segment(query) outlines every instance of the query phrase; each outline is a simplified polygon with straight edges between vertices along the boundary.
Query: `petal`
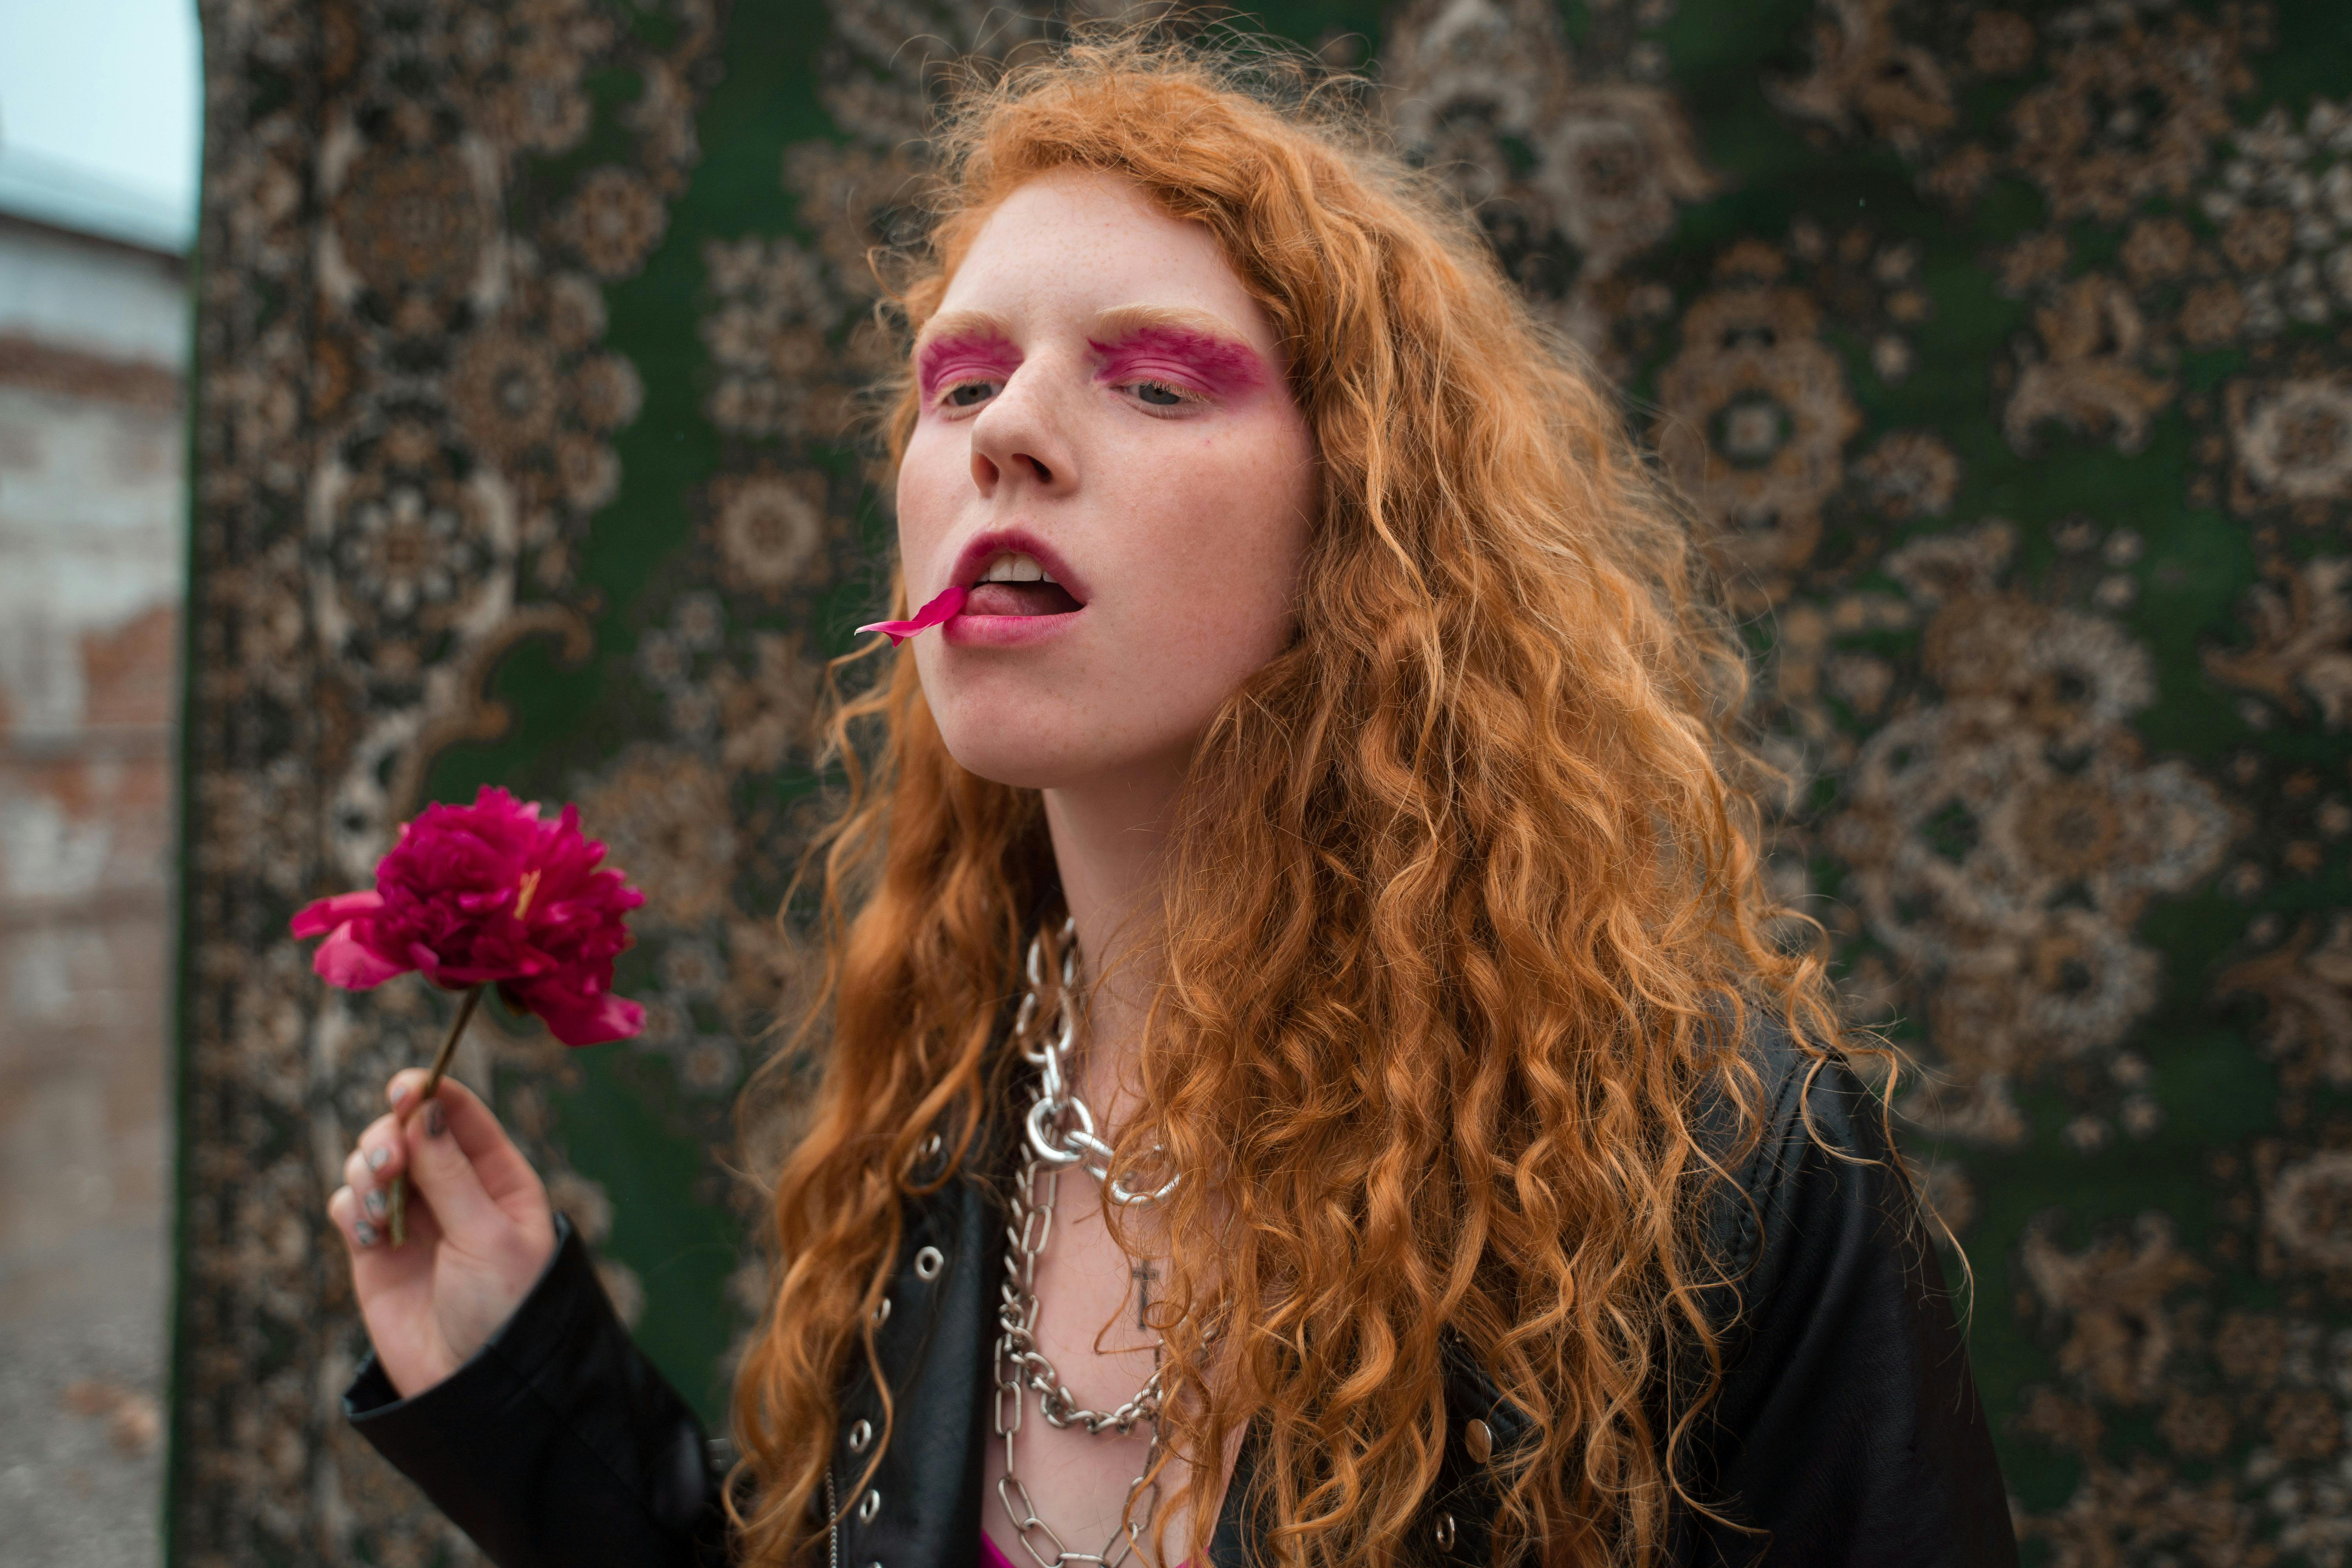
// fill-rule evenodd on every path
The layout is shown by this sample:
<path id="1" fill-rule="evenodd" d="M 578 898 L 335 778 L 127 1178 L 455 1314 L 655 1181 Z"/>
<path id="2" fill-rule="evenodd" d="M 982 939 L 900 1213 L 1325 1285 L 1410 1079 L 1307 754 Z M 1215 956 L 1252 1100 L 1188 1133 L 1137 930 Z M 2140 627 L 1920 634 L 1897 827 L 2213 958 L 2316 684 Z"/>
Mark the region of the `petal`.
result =
<path id="1" fill-rule="evenodd" d="M 341 988 L 357 990 L 368 989 L 413 967 L 384 956 L 365 945 L 355 934 L 352 923 L 347 922 L 336 928 L 314 954 L 313 970 L 324 981 Z"/>
<path id="2" fill-rule="evenodd" d="M 452 969 L 433 948 L 420 942 L 410 942 L 407 950 L 410 965 L 436 984 L 457 986 L 467 983 L 447 978 Z"/>
<path id="3" fill-rule="evenodd" d="M 560 1041 L 569 1047 L 581 1047 L 632 1037 L 642 1030 L 645 1014 L 642 1005 L 600 991 L 586 994 L 556 984 L 501 987 L 508 1001 L 540 1016 Z"/>
<path id="4" fill-rule="evenodd" d="M 324 934 L 347 922 L 355 916 L 381 910 L 383 901 L 381 894 L 372 889 L 338 895 L 314 901 L 297 912 L 289 922 L 291 933 L 299 939 Z"/>
<path id="5" fill-rule="evenodd" d="M 889 637 L 894 646 L 920 632 L 943 623 L 960 613 L 968 596 L 967 590 L 961 586 L 951 585 L 928 603 L 910 619 L 873 623 L 856 627 L 856 633 L 880 631 Z"/>
<path id="6" fill-rule="evenodd" d="M 607 994 L 598 997 L 591 1013 L 575 1016 L 570 1032 L 555 1028 L 556 1037 L 567 1046 L 583 1046 L 634 1037 L 643 1029 L 646 1009 L 635 1002 Z"/>

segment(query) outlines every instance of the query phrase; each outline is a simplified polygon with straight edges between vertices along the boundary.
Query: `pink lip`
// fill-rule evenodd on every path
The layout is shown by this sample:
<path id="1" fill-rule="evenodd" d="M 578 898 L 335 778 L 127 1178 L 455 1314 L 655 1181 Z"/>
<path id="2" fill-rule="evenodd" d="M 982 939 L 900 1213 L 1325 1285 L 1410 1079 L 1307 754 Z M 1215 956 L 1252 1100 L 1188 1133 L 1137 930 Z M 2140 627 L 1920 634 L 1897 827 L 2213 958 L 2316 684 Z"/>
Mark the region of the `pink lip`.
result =
<path id="1" fill-rule="evenodd" d="M 990 562 L 1003 553 L 1024 553 L 1034 559 L 1047 574 L 1083 605 L 1093 597 L 1089 590 L 1052 547 L 1024 529 L 991 530 L 974 537 L 959 554 L 950 584 L 968 589 L 976 585 Z"/>
<path id="2" fill-rule="evenodd" d="M 1063 634 L 1083 616 L 1092 592 L 1052 547 L 1026 529 L 989 530 L 974 537 L 959 554 L 950 584 L 966 589 L 976 585 L 990 562 L 1003 553 L 1023 553 L 1036 561 L 1045 573 L 1079 602 L 1078 611 L 1051 616 L 977 616 L 961 612 L 940 626 L 941 637 L 950 646 L 1010 647 L 1033 645 Z"/>
<path id="3" fill-rule="evenodd" d="M 1067 633 L 1085 616 L 1085 610 L 1051 616 L 986 616 L 959 615 L 940 626 L 940 637 L 950 646 L 962 647 L 1018 647 L 1034 646 Z"/>

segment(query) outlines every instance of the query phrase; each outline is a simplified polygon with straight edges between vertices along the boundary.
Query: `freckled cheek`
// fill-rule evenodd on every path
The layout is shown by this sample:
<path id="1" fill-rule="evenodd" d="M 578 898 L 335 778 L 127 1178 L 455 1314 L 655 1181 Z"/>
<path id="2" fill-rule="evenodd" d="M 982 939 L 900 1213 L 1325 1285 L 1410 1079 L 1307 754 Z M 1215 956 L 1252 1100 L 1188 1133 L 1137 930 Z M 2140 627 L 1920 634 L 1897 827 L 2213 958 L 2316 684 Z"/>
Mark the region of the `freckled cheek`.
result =
<path id="1" fill-rule="evenodd" d="M 921 560 L 920 552 L 952 527 L 956 506 L 971 488 L 969 443 L 945 441 L 935 426 L 918 426 L 902 459 L 896 487 L 896 507 L 902 557 L 911 564 Z"/>
<path id="2" fill-rule="evenodd" d="M 1222 648 L 1216 662 L 1261 660 L 1280 647 L 1309 528 L 1298 509 L 1312 505 L 1311 481 L 1300 472 L 1305 452 L 1296 440 L 1208 436 L 1183 443 L 1166 461 L 1132 474 L 1124 489 L 1131 501 L 1133 563 L 1122 575 L 1148 586 L 1159 623 L 1179 633 L 1177 641 Z"/>

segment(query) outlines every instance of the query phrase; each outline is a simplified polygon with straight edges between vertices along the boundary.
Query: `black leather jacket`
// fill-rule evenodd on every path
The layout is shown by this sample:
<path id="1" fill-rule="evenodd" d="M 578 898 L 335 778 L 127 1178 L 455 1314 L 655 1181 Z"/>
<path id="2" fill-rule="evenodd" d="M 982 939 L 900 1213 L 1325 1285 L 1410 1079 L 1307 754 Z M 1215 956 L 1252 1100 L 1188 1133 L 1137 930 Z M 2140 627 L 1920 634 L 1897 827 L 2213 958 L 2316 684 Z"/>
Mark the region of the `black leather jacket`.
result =
<path id="1" fill-rule="evenodd" d="M 1755 1533 L 1743 1533 L 1685 1510 L 1676 1520 L 1673 1561 L 1696 1568 L 1994 1568 L 2018 1561 L 2009 1508 L 1938 1264 L 1907 1184 L 1888 1160 L 1872 1100 L 1848 1070 L 1832 1065 L 1811 1079 L 1811 1120 L 1826 1142 L 1882 1163 L 1837 1159 L 1805 1131 L 1803 1063 L 1782 1039 L 1759 1051 L 1774 1110 L 1740 1184 L 1756 1203 L 1726 1202 L 1716 1232 L 1735 1258 L 1754 1260 L 1740 1291 L 1744 1313 L 1726 1345 L 1726 1378 L 1696 1455 L 1695 1491 Z M 557 1251 L 526 1299 L 481 1351 L 439 1384 L 401 1400 L 371 1356 L 343 1397 L 347 1417 L 503 1568 L 716 1568 L 728 1562 L 718 1462 L 693 1411 L 629 1340 L 596 1280 L 584 1242 L 560 1214 Z M 863 1371 L 845 1394 L 827 1491 L 837 1507 L 830 1568 L 973 1568 L 982 1527 L 982 1462 L 992 1420 L 994 1310 L 1003 1248 L 1002 1215 L 981 1185 L 960 1181 L 909 1206 L 903 1249 L 877 1347 L 898 1403 L 894 1437 L 855 1497 L 841 1494 L 865 1474 L 882 1409 Z M 1494 1498 L 1474 1448 L 1499 1456 L 1526 1436 L 1526 1424 L 1466 1353 L 1451 1361 L 1445 1466 L 1407 1555 L 1425 1563 L 1486 1563 Z M 1254 1458 L 1245 1439 L 1207 1558 L 1210 1568 L 1247 1568 L 1256 1532 L 1244 1507 Z"/>

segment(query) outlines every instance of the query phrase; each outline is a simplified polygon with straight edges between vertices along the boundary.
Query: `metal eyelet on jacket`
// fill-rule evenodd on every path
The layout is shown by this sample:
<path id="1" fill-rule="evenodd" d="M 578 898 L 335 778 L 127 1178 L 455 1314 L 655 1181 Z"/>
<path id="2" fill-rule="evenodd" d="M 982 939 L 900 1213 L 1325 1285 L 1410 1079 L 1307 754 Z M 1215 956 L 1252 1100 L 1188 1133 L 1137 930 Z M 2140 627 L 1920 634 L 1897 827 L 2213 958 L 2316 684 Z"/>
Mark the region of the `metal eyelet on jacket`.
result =
<path id="1" fill-rule="evenodd" d="M 846 1440 L 849 1450 L 855 1455 L 862 1455 L 871 1443 L 873 1433 L 871 1423 L 867 1419 L 860 1418 L 852 1425 L 848 1431 Z"/>
<path id="2" fill-rule="evenodd" d="M 1484 1420 L 1474 1419 L 1467 1424 L 1465 1432 L 1465 1446 L 1471 1458 L 1480 1465 L 1487 1464 L 1492 1458 L 1493 1448 L 1491 1430 Z"/>
<path id="3" fill-rule="evenodd" d="M 882 1500 L 878 1489 L 870 1489 L 859 1502 L 856 1512 L 860 1524 L 870 1524 L 878 1513 Z"/>
<path id="4" fill-rule="evenodd" d="M 944 1254 L 935 1246 L 926 1246 L 919 1250 L 913 1260 L 914 1272 L 920 1280 L 929 1281 L 938 1277 L 944 1266 Z"/>
<path id="5" fill-rule="evenodd" d="M 1440 1552 L 1449 1553 L 1453 1552 L 1456 1538 L 1456 1521 L 1450 1512 L 1440 1513 L 1436 1521 L 1433 1532 L 1436 1544 Z"/>
<path id="6" fill-rule="evenodd" d="M 892 1300 L 886 1295 L 874 1310 L 872 1316 L 873 1326 L 877 1330 L 887 1322 L 892 1310 Z"/>

